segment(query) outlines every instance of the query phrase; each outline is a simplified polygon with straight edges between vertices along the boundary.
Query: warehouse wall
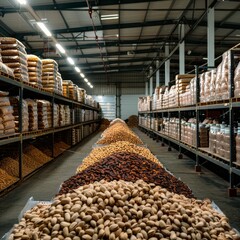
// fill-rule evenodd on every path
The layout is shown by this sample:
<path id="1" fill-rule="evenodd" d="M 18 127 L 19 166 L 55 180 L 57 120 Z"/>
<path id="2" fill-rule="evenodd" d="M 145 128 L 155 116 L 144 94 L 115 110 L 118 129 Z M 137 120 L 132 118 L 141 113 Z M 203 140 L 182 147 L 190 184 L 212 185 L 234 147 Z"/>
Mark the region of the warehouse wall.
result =
<path id="1" fill-rule="evenodd" d="M 138 115 L 138 99 L 139 95 L 122 95 L 121 98 L 121 118 L 125 120 L 126 119 L 130 116 L 133 115 Z"/>

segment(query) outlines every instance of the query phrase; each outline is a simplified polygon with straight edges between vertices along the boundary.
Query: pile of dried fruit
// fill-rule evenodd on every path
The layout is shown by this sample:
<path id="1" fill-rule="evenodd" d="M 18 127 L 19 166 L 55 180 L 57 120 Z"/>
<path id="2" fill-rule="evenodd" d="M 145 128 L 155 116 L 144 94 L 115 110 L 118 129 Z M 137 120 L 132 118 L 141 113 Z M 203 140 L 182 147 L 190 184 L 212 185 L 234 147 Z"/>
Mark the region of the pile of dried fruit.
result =
<path id="1" fill-rule="evenodd" d="M 145 239 L 153 240 L 164 239 L 232 239 L 236 240 L 240 238 L 230 226 L 227 218 L 214 210 L 208 200 L 204 201 L 186 198 L 182 195 L 175 194 L 153 184 L 147 184 L 142 179 L 134 183 L 121 180 L 109 182 L 102 181 L 80 187 L 74 192 L 57 196 L 52 204 L 47 207 L 40 206 L 34 208 L 26 213 L 19 223 L 15 226 L 9 239 L 25 239 L 64 240 L 78 240 L 83 239 L 87 240 L 108 239 L 130 240 Z"/>
<path id="2" fill-rule="evenodd" d="M 93 149 L 87 157 L 83 159 L 83 160 L 82 164 L 78 167 L 77 172 L 80 172 L 97 162 L 98 162 L 102 159 L 113 154 L 114 153 L 122 152 L 131 153 L 135 153 L 148 159 L 162 166 L 162 165 L 156 157 L 151 153 L 149 149 L 135 145 L 126 141 L 118 141 L 118 142 L 110 144 L 106 146 Z"/>
<path id="3" fill-rule="evenodd" d="M 109 182 L 115 180 L 122 180 L 134 182 L 141 179 L 148 183 L 153 183 L 167 189 L 167 190 L 178 194 L 182 194 L 189 198 L 193 197 L 192 191 L 188 187 L 188 186 L 169 173 L 163 168 L 157 164 L 137 154 L 133 153 L 128 153 L 125 152 L 121 153 L 116 153 L 107 157 L 103 159 L 99 162 L 89 167 L 80 173 L 73 176 L 64 182 L 61 187 L 59 194 L 68 193 L 73 191 L 80 186 L 92 183 L 96 181 L 100 181 L 103 179 Z"/>

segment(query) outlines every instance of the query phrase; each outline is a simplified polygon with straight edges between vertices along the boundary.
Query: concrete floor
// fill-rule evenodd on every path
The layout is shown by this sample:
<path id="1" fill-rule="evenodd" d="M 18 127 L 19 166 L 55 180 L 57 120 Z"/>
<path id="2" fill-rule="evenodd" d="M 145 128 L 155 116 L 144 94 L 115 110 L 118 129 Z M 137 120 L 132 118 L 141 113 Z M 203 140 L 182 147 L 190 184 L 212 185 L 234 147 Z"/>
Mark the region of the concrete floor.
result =
<path id="1" fill-rule="evenodd" d="M 100 136 L 100 133 L 94 135 L 57 158 L 57 159 L 42 169 L 18 187 L 5 196 L 0 199 L 0 237 L 11 229 L 12 225 L 17 222 L 18 215 L 28 200 L 32 195 L 37 200 L 51 200 L 57 192 L 61 183 L 75 173 L 77 167 L 81 162 L 81 161 L 91 150 L 92 146 Z M 167 146 L 163 147 L 158 143 L 149 138 L 148 136 L 136 129 L 136 132 L 148 147 L 159 159 L 164 165 L 168 169 L 177 177 L 186 183 L 193 191 L 196 197 L 201 199 L 208 198 L 212 199 L 229 218 L 232 226 L 239 230 L 240 230 L 240 197 L 232 198 L 228 198 L 227 193 L 228 183 L 208 170 L 203 168 L 203 174 L 197 174 L 194 170 L 194 161 L 185 156 L 181 160 L 177 159 L 177 151 L 173 150 L 170 152 L 167 151 Z"/>

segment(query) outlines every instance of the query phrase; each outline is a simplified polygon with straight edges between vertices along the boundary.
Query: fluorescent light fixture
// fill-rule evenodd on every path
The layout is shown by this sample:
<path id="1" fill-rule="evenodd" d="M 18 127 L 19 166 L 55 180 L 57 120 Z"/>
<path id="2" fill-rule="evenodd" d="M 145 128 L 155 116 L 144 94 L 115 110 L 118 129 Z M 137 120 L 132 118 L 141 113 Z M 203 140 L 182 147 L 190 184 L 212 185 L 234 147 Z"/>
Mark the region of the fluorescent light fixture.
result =
<path id="1" fill-rule="evenodd" d="M 85 75 L 82 73 L 80 73 L 80 76 L 83 78 L 85 78 Z"/>
<path id="2" fill-rule="evenodd" d="M 204 60 L 208 60 L 208 58 L 206 57 L 201 58 Z"/>
<path id="3" fill-rule="evenodd" d="M 82 71 L 78 68 L 80 67 L 75 67 L 76 72 L 80 73 Z"/>
<path id="4" fill-rule="evenodd" d="M 66 53 L 65 49 L 58 43 L 57 42 L 56 46 L 61 53 Z"/>
<path id="5" fill-rule="evenodd" d="M 27 2 L 26 0 L 18 0 L 19 3 L 24 5 L 28 3 Z"/>
<path id="6" fill-rule="evenodd" d="M 37 22 L 37 24 L 39 27 L 44 33 L 47 37 L 51 37 L 53 35 L 51 33 L 47 28 L 44 23 L 40 22 Z"/>
<path id="7" fill-rule="evenodd" d="M 88 82 L 88 79 L 86 78 L 83 79 L 85 80 L 83 81 Z"/>
<path id="8" fill-rule="evenodd" d="M 68 62 L 72 65 L 74 65 L 74 62 L 72 58 L 68 57 L 67 58 Z"/>
<path id="9" fill-rule="evenodd" d="M 89 82 L 86 83 L 90 86 L 92 84 Z"/>
<path id="10" fill-rule="evenodd" d="M 92 84 L 90 87 L 91 88 L 93 88 Z"/>
<path id="11" fill-rule="evenodd" d="M 101 15 L 101 20 L 107 20 L 118 19 L 119 17 L 119 15 L 117 14 L 110 14 L 106 15 Z"/>

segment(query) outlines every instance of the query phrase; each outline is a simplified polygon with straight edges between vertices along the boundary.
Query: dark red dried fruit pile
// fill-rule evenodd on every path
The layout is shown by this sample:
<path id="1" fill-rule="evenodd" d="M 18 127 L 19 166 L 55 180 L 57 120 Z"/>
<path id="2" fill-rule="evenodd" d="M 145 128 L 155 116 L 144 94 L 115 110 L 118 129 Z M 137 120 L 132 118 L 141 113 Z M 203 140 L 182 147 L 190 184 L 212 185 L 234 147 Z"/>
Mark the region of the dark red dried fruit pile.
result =
<path id="1" fill-rule="evenodd" d="M 92 183 L 103 179 L 107 181 L 119 180 L 123 180 L 127 181 L 134 182 L 141 179 L 148 183 L 153 183 L 162 187 L 170 191 L 178 194 L 182 194 L 189 198 L 193 197 L 193 194 L 186 184 L 176 178 L 166 171 L 166 170 L 155 163 L 137 154 L 124 152 L 122 153 L 117 153 L 109 156 L 103 159 L 99 162 L 89 167 L 80 173 L 73 176 L 64 182 L 61 187 L 59 194 L 69 193 L 80 186 Z"/>

